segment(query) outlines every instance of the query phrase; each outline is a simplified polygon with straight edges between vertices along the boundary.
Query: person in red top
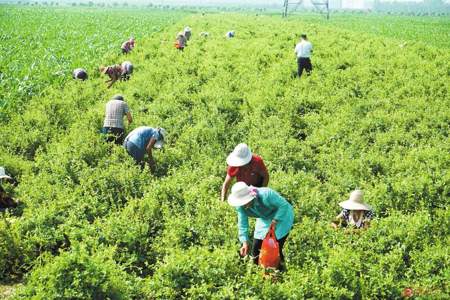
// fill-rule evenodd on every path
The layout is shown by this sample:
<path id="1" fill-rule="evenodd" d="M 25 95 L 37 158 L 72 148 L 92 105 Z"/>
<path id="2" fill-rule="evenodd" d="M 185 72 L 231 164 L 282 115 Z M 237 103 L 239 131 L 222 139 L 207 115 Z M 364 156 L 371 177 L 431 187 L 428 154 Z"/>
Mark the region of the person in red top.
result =
<path id="1" fill-rule="evenodd" d="M 242 181 L 249 185 L 257 187 L 267 187 L 269 180 L 269 175 L 266 167 L 261 157 L 252 153 L 248 146 L 242 143 L 235 147 L 234 151 L 227 157 L 227 162 L 228 166 L 227 171 L 227 175 L 223 184 L 221 194 L 221 200 L 224 201 L 226 197 L 229 187 L 234 177 L 236 177 L 237 182 Z"/>

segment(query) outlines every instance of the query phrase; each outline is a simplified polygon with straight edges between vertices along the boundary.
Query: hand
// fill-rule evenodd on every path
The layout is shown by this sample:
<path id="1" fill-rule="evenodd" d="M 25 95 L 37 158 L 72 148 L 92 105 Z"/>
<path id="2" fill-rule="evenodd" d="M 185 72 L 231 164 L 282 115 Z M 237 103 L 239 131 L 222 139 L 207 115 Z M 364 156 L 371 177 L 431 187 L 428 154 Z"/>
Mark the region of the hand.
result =
<path id="1" fill-rule="evenodd" d="M 335 229 L 339 229 L 338 228 L 337 224 L 333 223 L 331 223 L 330 226 Z"/>
<path id="2" fill-rule="evenodd" d="M 271 225 L 271 227 L 272 225 L 274 229 L 275 229 L 277 222 L 277 220 L 272 220 Z"/>
<path id="3" fill-rule="evenodd" d="M 153 172 L 154 172 L 156 168 L 156 165 L 154 160 L 153 159 L 149 159 L 148 161 L 148 165 L 152 173 Z"/>
<path id="4" fill-rule="evenodd" d="M 242 247 L 240 249 L 240 253 L 241 257 L 243 257 L 247 256 L 249 251 L 249 247 L 248 242 L 243 242 Z"/>

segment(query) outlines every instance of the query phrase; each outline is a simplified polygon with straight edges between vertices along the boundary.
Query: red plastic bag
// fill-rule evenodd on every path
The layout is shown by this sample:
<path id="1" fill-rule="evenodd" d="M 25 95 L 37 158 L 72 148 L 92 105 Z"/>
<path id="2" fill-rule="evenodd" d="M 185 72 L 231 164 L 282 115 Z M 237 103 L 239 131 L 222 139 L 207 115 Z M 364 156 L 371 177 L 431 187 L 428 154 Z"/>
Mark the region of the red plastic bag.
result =
<path id="1" fill-rule="evenodd" d="M 274 224 L 271 224 L 268 232 L 265 238 L 262 243 L 259 258 L 259 264 L 265 268 L 278 268 L 280 263 L 280 259 L 279 246 L 278 241 L 276 240 Z"/>

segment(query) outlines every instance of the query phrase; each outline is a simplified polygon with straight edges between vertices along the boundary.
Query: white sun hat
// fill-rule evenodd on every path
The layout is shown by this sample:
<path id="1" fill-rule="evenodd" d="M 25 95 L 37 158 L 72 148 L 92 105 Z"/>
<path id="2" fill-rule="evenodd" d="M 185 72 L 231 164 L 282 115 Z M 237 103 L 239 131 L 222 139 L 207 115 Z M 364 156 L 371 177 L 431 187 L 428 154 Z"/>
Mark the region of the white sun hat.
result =
<path id="1" fill-rule="evenodd" d="M 154 148 L 159 149 L 161 149 L 163 146 L 164 145 L 167 133 L 165 129 L 163 128 L 159 128 L 158 131 L 160 138 L 155 142 L 154 147 Z"/>
<path id="2" fill-rule="evenodd" d="M 228 165 L 234 167 L 238 167 L 243 166 L 247 164 L 251 161 L 252 157 L 252 153 L 248 146 L 246 144 L 242 143 L 237 145 L 234 149 L 232 153 L 230 153 L 226 160 Z"/>
<path id="3" fill-rule="evenodd" d="M 354 190 L 350 195 L 349 199 L 345 201 L 339 203 L 339 207 L 340 206 L 345 209 L 350 210 L 372 210 L 372 207 L 364 202 L 363 199 L 363 191 L 361 190 Z"/>
<path id="4" fill-rule="evenodd" d="M 0 179 L 12 179 L 11 177 L 6 174 L 4 167 L 0 167 Z"/>
<path id="5" fill-rule="evenodd" d="M 252 186 L 249 186 L 244 182 L 241 181 L 234 184 L 231 190 L 231 194 L 228 197 L 228 204 L 234 207 L 239 207 L 244 205 L 248 203 L 253 200 L 255 196 L 252 192 Z"/>

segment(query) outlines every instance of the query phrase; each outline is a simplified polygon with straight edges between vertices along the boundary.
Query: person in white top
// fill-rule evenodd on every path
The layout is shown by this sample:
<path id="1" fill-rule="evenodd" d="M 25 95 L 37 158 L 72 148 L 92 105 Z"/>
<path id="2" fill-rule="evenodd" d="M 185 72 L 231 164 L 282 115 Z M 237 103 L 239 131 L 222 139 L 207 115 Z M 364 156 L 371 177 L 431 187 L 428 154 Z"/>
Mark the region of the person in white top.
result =
<path id="1" fill-rule="evenodd" d="M 305 69 L 308 76 L 310 75 L 312 70 L 312 66 L 310 57 L 313 51 L 313 47 L 311 43 L 308 41 L 307 36 L 306 34 L 301 34 L 301 38 L 300 42 L 296 45 L 295 50 L 294 49 L 297 58 L 298 70 L 298 74 L 297 72 L 298 77 L 300 77 Z"/>

